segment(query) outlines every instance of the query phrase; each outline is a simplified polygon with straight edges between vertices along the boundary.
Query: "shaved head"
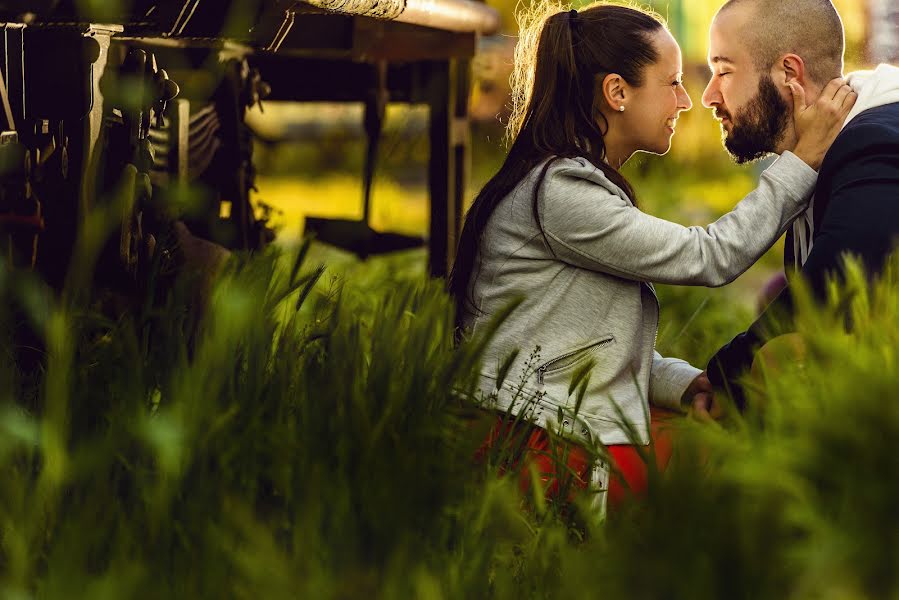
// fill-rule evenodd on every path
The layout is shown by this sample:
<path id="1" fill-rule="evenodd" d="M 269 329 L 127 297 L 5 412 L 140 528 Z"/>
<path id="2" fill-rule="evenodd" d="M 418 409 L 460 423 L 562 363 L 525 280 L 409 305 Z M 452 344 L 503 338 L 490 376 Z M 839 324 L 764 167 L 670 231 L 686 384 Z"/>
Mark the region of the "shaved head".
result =
<path id="1" fill-rule="evenodd" d="M 719 14 L 739 10 L 746 15 L 744 43 L 750 48 L 755 67 L 762 72 L 767 72 L 778 59 L 786 54 L 796 54 L 803 59 L 808 74 L 812 81 L 823 86 L 832 79 L 842 75 L 845 42 L 843 25 L 839 15 L 830 0 L 730 0 L 720 9 Z"/>

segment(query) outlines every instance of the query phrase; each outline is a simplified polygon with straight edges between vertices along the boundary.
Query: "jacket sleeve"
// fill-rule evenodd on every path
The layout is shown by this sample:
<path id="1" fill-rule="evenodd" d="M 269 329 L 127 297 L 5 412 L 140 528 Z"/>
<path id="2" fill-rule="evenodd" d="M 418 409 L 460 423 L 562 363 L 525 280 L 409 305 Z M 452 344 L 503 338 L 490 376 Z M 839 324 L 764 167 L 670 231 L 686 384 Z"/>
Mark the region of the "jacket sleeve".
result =
<path id="1" fill-rule="evenodd" d="M 645 214 L 623 198 L 602 189 L 595 183 L 575 176 L 560 169 L 547 178 L 540 196 L 541 221 L 550 250 L 558 259 L 580 267 L 636 280 L 672 284 L 720 286 L 730 282 L 751 266 L 778 238 L 790 223 L 806 206 L 818 175 L 794 154 L 787 152 L 762 174 L 760 184 L 730 212 L 706 227 L 687 227 Z"/>
<path id="2" fill-rule="evenodd" d="M 894 238 L 899 231 L 899 165 L 895 159 L 897 147 L 888 145 L 865 144 L 856 151 L 846 153 L 845 158 L 833 166 L 833 178 L 828 182 L 829 199 L 811 251 L 800 272 L 819 301 L 825 298 L 828 278 L 841 276 L 842 258 L 846 253 L 860 257 L 869 271 L 879 270 L 893 248 Z M 745 391 L 739 382 L 751 366 L 755 351 L 774 337 L 793 330 L 794 299 L 789 285 L 768 307 L 746 332 L 740 334 L 718 351 L 708 363 L 709 378 L 716 387 L 729 390 L 739 406 L 745 405 Z M 876 140 L 877 132 L 858 127 L 854 133 L 859 139 Z"/>
<path id="3" fill-rule="evenodd" d="M 681 359 L 662 357 L 659 353 L 655 352 L 650 374 L 650 380 L 649 401 L 654 405 L 676 410 L 682 410 L 681 399 L 686 389 L 702 371 Z"/>

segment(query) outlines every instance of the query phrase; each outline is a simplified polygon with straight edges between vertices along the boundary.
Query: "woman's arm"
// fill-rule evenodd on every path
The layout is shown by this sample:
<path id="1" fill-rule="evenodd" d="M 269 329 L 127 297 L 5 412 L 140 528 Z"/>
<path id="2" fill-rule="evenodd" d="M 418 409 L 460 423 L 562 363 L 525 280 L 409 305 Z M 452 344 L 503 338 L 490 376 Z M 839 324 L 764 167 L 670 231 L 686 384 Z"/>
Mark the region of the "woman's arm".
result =
<path id="1" fill-rule="evenodd" d="M 654 405 L 679 411 L 683 409 L 682 402 L 683 396 L 686 390 L 697 377 L 702 374 L 701 370 L 680 359 L 663 357 L 655 351 L 650 374 L 649 402 Z"/>
<path id="2" fill-rule="evenodd" d="M 643 213 L 626 200 L 606 189 L 601 173 L 591 165 L 581 166 L 569 161 L 565 167 L 550 171 L 539 195 L 542 225 L 551 250 L 557 258 L 580 267 L 637 280 L 671 284 L 720 286 L 730 282 L 746 270 L 772 246 L 796 216 L 806 208 L 817 179 L 817 172 L 791 153 L 787 152 L 762 174 L 759 186 L 742 200 L 733 210 L 710 225 L 687 227 Z"/>

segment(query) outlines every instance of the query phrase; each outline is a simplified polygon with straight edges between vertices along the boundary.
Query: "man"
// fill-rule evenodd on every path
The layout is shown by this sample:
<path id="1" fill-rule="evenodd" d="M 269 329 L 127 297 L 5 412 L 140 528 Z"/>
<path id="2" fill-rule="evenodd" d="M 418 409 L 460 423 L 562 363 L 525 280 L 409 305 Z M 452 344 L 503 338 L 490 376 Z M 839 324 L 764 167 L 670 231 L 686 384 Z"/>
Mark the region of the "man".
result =
<path id="1" fill-rule="evenodd" d="M 842 74 L 845 36 L 840 18 L 830 0 L 729 0 L 717 14 L 711 28 L 709 60 L 713 76 L 701 100 L 721 121 L 725 147 L 739 164 L 791 148 L 795 142 L 790 85 L 798 85 L 808 102 L 814 101 L 829 80 Z M 822 162 L 814 198 L 808 211 L 797 218 L 787 235 L 785 259 L 787 273 L 801 272 L 818 298 L 824 295 L 826 278 L 840 272 L 843 252 L 860 256 L 870 271 L 881 269 L 899 231 L 899 69 L 883 64 L 874 71 L 851 74 L 847 79 L 859 97 L 841 132 Z M 738 381 L 752 364 L 754 352 L 777 333 L 772 324 L 790 316 L 793 298 L 788 285 L 752 326 L 717 352 L 708 365 L 709 378 L 716 387 L 728 390 L 741 409 L 746 399 Z"/>

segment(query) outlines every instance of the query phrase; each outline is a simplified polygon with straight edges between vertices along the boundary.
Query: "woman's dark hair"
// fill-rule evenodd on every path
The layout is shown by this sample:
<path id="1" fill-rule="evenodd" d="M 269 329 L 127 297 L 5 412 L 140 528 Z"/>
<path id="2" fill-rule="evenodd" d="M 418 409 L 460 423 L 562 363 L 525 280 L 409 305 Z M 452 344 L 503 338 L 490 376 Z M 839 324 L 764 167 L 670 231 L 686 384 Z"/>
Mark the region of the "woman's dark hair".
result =
<path id="1" fill-rule="evenodd" d="M 460 328 L 465 310 L 478 311 L 469 291 L 483 231 L 497 206 L 531 170 L 548 158 L 585 157 L 635 201 L 635 194 L 629 183 L 617 170 L 605 163 L 604 131 L 609 127 L 600 110 L 602 81 L 609 73 L 616 73 L 634 87 L 644 83 L 644 69 L 660 58 L 651 37 L 665 25 L 658 16 L 640 9 L 598 2 L 578 12 L 563 10 L 557 5 L 547 8 L 545 3 L 535 3 L 541 6 L 540 14 L 530 9 L 521 18 L 521 31 L 515 53 L 515 71 L 512 77 L 512 111 L 506 136 L 512 145 L 502 167 L 481 190 L 467 214 L 460 237 L 455 261 L 447 286 L 456 303 L 456 325 Z M 533 213 L 542 232 L 537 203 L 537 192 L 549 166 L 549 160 L 537 180 L 533 200 Z"/>

